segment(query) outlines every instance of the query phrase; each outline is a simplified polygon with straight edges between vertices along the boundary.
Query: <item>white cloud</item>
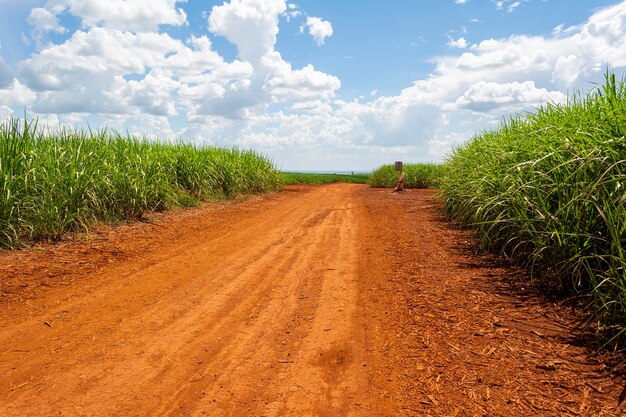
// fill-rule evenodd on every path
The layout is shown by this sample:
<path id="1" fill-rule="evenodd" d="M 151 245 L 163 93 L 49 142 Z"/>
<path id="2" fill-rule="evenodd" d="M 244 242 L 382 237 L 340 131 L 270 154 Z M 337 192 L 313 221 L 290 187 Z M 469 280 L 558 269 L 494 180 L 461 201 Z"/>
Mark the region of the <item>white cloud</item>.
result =
<path id="1" fill-rule="evenodd" d="M 79 111 L 108 114 L 139 114 L 144 112 L 156 115 L 169 116 L 177 114 L 175 100 L 179 101 L 193 111 L 208 100 L 222 98 L 226 90 L 245 84 L 245 79 L 252 76 L 252 67 L 238 60 L 228 64 L 211 49 L 210 41 L 205 37 L 191 38 L 188 45 L 165 34 L 120 32 L 112 29 L 94 28 L 86 32 L 77 31 L 63 44 L 48 47 L 21 63 L 20 75 L 29 87 L 41 93 L 34 108 L 37 112 L 71 113 Z"/>
<path id="2" fill-rule="evenodd" d="M 555 63 L 553 73 L 552 71 L 553 80 L 561 85 L 571 85 L 578 79 L 581 69 L 581 64 L 576 55 L 572 54 L 568 56 L 560 56 Z"/>
<path id="3" fill-rule="evenodd" d="M 37 8 L 32 10 L 29 20 L 39 31 L 54 31 L 61 32 L 65 30 L 59 26 L 57 16 L 62 12 L 66 11 L 81 19 L 84 25 L 89 28 L 98 26 L 138 32 L 147 32 L 157 30 L 159 25 L 170 25 L 179 26 L 187 23 L 185 12 L 180 8 L 176 9 L 176 4 L 186 0 L 110 0 L 106 1 L 98 0 L 49 0 L 43 8 Z"/>
<path id="4" fill-rule="evenodd" d="M 482 80 L 473 84 L 465 91 L 463 95 L 456 100 L 456 108 L 463 108 L 478 112 L 485 112 L 492 111 L 496 109 L 500 112 L 504 113 L 503 108 L 515 109 L 515 108 L 532 106 L 537 107 L 548 102 L 557 102 L 561 103 L 566 100 L 566 96 L 562 93 L 558 91 L 549 92 L 544 88 L 539 89 L 535 85 L 534 81 L 530 81 L 506 83 L 499 83 L 483 81 Z"/>
<path id="5" fill-rule="evenodd" d="M 180 84 L 180 82 L 172 78 L 172 72 L 167 70 L 155 69 L 146 75 L 142 80 L 138 81 L 131 80 L 127 84 L 127 92 L 123 95 L 128 98 L 128 104 L 138 107 L 150 114 L 160 116 L 173 116 L 178 114 L 175 108 L 175 93 Z"/>
<path id="6" fill-rule="evenodd" d="M 286 18 L 287 22 L 291 22 L 290 21 L 303 15 L 303 13 L 296 4 L 289 3 L 288 5 L 287 3 L 287 9 L 282 15 Z"/>
<path id="7" fill-rule="evenodd" d="M 494 5 L 495 5 L 497 10 L 502 10 L 506 8 L 506 9 L 508 13 L 512 13 L 516 9 L 524 3 L 528 1 L 529 0 L 516 0 L 518 1 L 510 0 L 491 0 Z"/>
<path id="8" fill-rule="evenodd" d="M 12 105 L 20 107 L 32 105 L 36 99 L 36 94 L 18 80 L 14 80 L 10 85 L 3 89 L 0 88 L 0 105 L 8 106 Z"/>
<path id="9" fill-rule="evenodd" d="M 209 18 L 209 29 L 215 34 L 223 36 L 237 46 L 240 58 L 254 67 L 254 75 L 247 90 L 240 94 L 232 94 L 227 104 L 241 110 L 265 103 L 290 101 L 297 102 L 325 100 L 333 97 L 340 86 L 340 79 L 315 70 L 311 64 L 300 70 L 293 70 L 290 64 L 284 61 L 279 53 L 275 50 L 276 38 L 279 31 L 278 18 L 288 9 L 284 0 L 234 0 L 229 3 L 214 7 Z M 242 117 L 243 112 L 239 111 L 232 117 Z M 304 108 L 301 103 L 297 108 Z"/>
<path id="10" fill-rule="evenodd" d="M 597 11 L 583 24 L 557 30 L 547 36 L 514 36 L 498 39 L 486 39 L 470 46 L 464 38 L 450 39 L 450 47 L 463 47 L 465 51 L 449 50 L 449 55 L 434 58 L 434 71 L 392 96 L 380 96 L 376 90 L 355 101 L 337 100 L 341 80 L 310 65 L 294 69 L 275 48 L 284 14 L 301 9 L 282 0 L 234 0 L 213 7 L 206 21 L 211 32 L 228 40 L 237 47 L 238 58 L 228 63 L 217 53 L 206 35 L 181 41 L 157 29 L 170 18 L 152 18 L 143 29 L 131 22 L 132 31 L 124 30 L 121 18 L 104 17 L 97 21 L 90 19 L 86 9 L 79 9 L 85 26 L 58 45 L 49 44 L 21 63 L 17 75 L 0 60 L 0 114 L 21 110 L 20 105 L 41 116 L 58 115 L 59 123 L 74 123 L 91 113 L 113 128 L 164 137 L 179 135 L 195 142 L 251 146 L 281 162 L 290 158 L 303 164 L 318 164 L 318 169 L 348 160 L 352 164 L 375 164 L 384 159 L 439 159 L 450 147 L 470 137 L 476 131 L 498 124 L 506 114 L 525 112 L 549 101 L 563 101 L 567 91 L 590 88 L 588 81 L 600 81 L 607 63 L 617 70 L 626 66 L 626 2 Z M 161 1 L 153 3 L 167 6 L 181 24 L 175 1 Z M 56 4 L 65 4 L 62 13 L 74 13 L 69 0 L 59 0 Z M 170 122 L 185 117 L 184 128 L 172 129 Z M 501 7 L 504 11 L 515 2 L 502 1 Z M 61 13 L 46 5 L 55 17 Z"/>
<path id="11" fill-rule="evenodd" d="M 400 145 L 421 144 L 426 155 L 442 155 L 449 146 L 458 142 L 460 137 L 469 137 L 476 131 L 495 125 L 507 114 L 525 112 L 552 101 L 564 102 L 567 92 L 577 88 L 585 90 L 590 86 L 585 80 L 599 80 L 608 61 L 615 68 L 626 68 L 626 49 L 621 47 L 626 41 L 626 2 L 617 6 L 597 12 L 584 24 L 557 36 L 513 36 L 502 39 L 486 39 L 462 54 L 437 58 L 435 71 L 426 79 L 419 80 L 395 97 L 381 97 L 370 103 L 359 104 L 349 103 L 343 105 L 340 114 L 351 113 L 350 118 L 361 121 L 353 126 L 352 133 L 363 129 L 359 136 L 369 143 L 381 140 L 378 144 L 391 147 Z"/>
<path id="12" fill-rule="evenodd" d="M 461 4 L 461 5 L 465 4 L 470 0 L 455 0 L 455 2 L 454 0 L 455 4 Z"/>
<path id="13" fill-rule="evenodd" d="M 95 113 L 113 121 L 119 116 L 138 117 L 143 114 L 164 118 L 178 115 L 182 109 L 190 121 L 210 115 L 244 121 L 262 112 L 273 103 L 284 103 L 296 110 L 314 109 L 318 112 L 331 110 L 326 102 L 334 97 L 340 86 L 339 78 L 315 70 L 311 64 L 301 69 L 293 69 L 274 48 L 278 31 L 279 17 L 288 8 L 283 0 L 235 0 L 213 8 L 208 18 L 209 29 L 214 33 L 225 37 L 236 45 L 241 59 L 228 63 L 212 49 L 211 41 L 206 37 L 192 37 L 184 43 L 165 33 L 151 32 L 129 32 L 110 27 L 94 27 L 76 31 L 63 43 L 46 47 L 20 64 L 20 76 L 29 88 L 39 92 L 33 110 L 39 113 Z"/>
<path id="14" fill-rule="evenodd" d="M 337 77 L 316 71 L 312 65 L 308 65 L 301 70 L 292 70 L 290 66 L 285 66 L 282 73 L 278 73 L 268 80 L 266 86 L 271 92 L 274 101 L 292 101 L 296 102 L 324 100 L 333 98 L 336 90 L 340 87 L 341 83 Z"/>
<path id="15" fill-rule="evenodd" d="M 326 38 L 332 36 L 333 32 L 332 24 L 328 21 L 324 21 L 323 19 L 316 17 L 308 17 L 306 21 L 306 26 L 308 27 L 309 33 L 314 39 L 318 46 L 321 46 L 324 42 Z"/>
<path id="16" fill-rule="evenodd" d="M 249 62 L 259 62 L 262 57 L 268 55 L 273 51 L 279 29 L 278 24 L 278 16 L 285 12 L 286 5 L 284 0 L 233 0 L 229 3 L 225 3 L 220 6 L 214 6 L 209 17 L 209 30 L 213 33 L 224 37 L 237 46 L 240 58 Z"/>
<path id="17" fill-rule="evenodd" d="M 456 39 L 450 39 L 447 45 L 451 48 L 456 48 L 463 49 L 467 48 L 468 45 L 466 40 L 462 37 L 461 38 L 454 40 Z"/>
<path id="18" fill-rule="evenodd" d="M 50 2 L 46 6 L 50 8 L 41 7 L 37 7 L 31 10 L 28 16 L 28 24 L 33 27 L 32 36 L 38 49 L 43 48 L 47 33 L 51 32 L 60 33 L 64 33 L 68 30 L 61 26 L 58 19 L 57 14 L 63 11 L 64 7 Z M 22 37 L 28 39 L 28 37 L 22 33 Z"/>
<path id="19" fill-rule="evenodd" d="M 152 67 L 162 63 L 165 54 L 173 53 L 183 48 L 183 44 L 166 34 L 148 33 L 137 34 L 102 28 L 95 28 L 86 32 L 77 31 L 63 44 L 51 46 L 23 61 L 21 65 L 21 75 L 28 85 L 35 90 L 62 90 L 81 83 L 81 76 L 94 75 L 98 78 L 107 78 L 111 75 L 136 74 L 142 74 L 148 66 Z"/>
<path id="20" fill-rule="evenodd" d="M 517 1 L 510 4 L 507 9 L 508 12 L 511 13 L 518 7 L 522 4 L 520 1 Z"/>
<path id="21" fill-rule="evenodd" d="M 35 8 L 31 10 L 28 18 L 28 22 L 33 28 L 33 37 L 39 46 L 41 47 L 43 37 L 47 32 L 65 33 L 67 29 L 60 25 L 57 13 L 61 10 L 57 8 L 56 13 L 46 8 Z"/>

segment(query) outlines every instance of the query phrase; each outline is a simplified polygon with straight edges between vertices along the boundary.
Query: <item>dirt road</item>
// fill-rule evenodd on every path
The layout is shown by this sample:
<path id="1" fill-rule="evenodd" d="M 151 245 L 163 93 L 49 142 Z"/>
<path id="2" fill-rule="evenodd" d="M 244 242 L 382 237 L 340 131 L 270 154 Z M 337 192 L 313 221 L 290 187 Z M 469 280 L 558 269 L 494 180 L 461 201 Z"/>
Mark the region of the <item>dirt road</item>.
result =
<path id="1" fill-rule="evenodd" d="M 148 222 L 98 230 L 89 240 L 43 245 L 34 251 L 0 252 L 0 416 L 156 416 L 161 415 L 262 416 L 523 415 L 619 415 L 622 380 L 608 372 L 571 333 L 571 317 L 565 307 L 531 295 L 511 275 L 517 272 L 490 264 L 472 254 L 468 236 L 440 221 L 429 190 L 397 194 L 356 185 L 339 184 L 319 187 L 291 187 L 282 193 L 151 216 Z"/>

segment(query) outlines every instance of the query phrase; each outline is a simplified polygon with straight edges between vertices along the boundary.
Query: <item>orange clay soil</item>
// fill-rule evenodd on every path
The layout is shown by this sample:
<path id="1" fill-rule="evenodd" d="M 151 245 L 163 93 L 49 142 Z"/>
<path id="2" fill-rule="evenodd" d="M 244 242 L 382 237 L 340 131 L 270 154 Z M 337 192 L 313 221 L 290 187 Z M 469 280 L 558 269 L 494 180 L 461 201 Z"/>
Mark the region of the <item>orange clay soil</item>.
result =
<path id="1" fill-rule="evenodd" d="M 575 333 L 572 311 L 524 287 L 517 271 L 498 266 L 473 252 L 468 233 L 453 229 L 441 219 L 430 190 L 394 194 L 357 185 L 341 185 L 289 187 L 281 193 L 150 216 L 149 221 L 116 227 L 101 227 L 88 239 L 40 245 L 29 251 L 0 252 L 0 416 L 198 416 L 442 416 L 619 415 L 624 406 L 619 403 L 624 381 L 609 372 Z"/>

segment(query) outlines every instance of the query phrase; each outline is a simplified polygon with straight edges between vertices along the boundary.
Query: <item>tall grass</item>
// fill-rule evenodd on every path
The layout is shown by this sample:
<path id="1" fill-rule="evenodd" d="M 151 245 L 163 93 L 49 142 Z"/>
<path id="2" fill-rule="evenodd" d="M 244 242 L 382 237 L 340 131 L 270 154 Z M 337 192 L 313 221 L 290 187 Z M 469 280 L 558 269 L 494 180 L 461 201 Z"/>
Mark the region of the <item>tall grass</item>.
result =
<path id="1" fill-rule="evenodd" d="M 405 186 L 408 188 L 431 188 L 436 187 L 445 167 L 441 164 L 423 163 L 418 164 L 404 164 L 403 169 L 406 175 L 405 180 Z M 399 173 L 395 171 L 395 165 L 383 165 L 372 173 L 370 179 L 370 183 L 372 187 L 386 188 L 395 187 L 399 177 Z"/>
<path id="2" fill-rule="evenodd" d="M 52 133 L 44 133 L 34 121 L 11 119 L 0 125 L 0 247 L 16 247 L 26 240 L 57 239 L 67 231 L 87 228 L 96 221 L 114 222 L 140 216 L 147 210 L 163 210 L 171 207 L 196 205 L 200 199 L 276 190 L 279 186 L 279 175 L 270 161 L 254 152 L 210 147 L 201 147 L 180 143 L 173 144 L 152 142 L 104 131 L 90 132 L 62 130 Z"/>
<path id="3" fill-rule="evenodd" d="M 547 279 L 588 297 L 593 315 L 588 324 L 594 327 L 607 344 L 624 346 L 626 339 L 626 85 L 625 79 L 616 83 L 614 74 L 607 74 L 605 86 L 595 89 L 585 96 L 575 95 L 565 105 L 551 104 L 541 108 L 534 114 L 511 118 L 495 130 L 482 133 L 451 153 L 440 187 L 447 215 L 452 219 L 474 228 L 484 247 L 499 251 L 512 261 L 530 267 L 533 276 Z"/>

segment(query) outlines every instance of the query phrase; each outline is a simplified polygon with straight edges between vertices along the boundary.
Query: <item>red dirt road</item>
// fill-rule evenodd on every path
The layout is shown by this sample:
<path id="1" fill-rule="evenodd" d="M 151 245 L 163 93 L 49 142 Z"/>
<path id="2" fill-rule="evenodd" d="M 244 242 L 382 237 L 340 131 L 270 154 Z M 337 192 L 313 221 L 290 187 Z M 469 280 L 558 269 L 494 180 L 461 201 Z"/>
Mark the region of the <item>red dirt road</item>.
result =
<path id="1" fill-rule="evenodd" d="M 473 254 L 467 233 L 452 229 L 439 219 L 430 190 L 396 194 L 356 185 L 339 184 L 319 187 L 291 187 L 282 193 L 153 216 L 149 222 L 98 230 L 89 241 L 44 245 L 33 251 L 0 252 L 0 416 L 156 416 L 160 415 L 257 416 L 533 415 L 620 415 L 623 380 L 607 371 L 575 337 L 567 308 L 536 298 L 512 276 L 517 272 L 492 265 Z"/>

